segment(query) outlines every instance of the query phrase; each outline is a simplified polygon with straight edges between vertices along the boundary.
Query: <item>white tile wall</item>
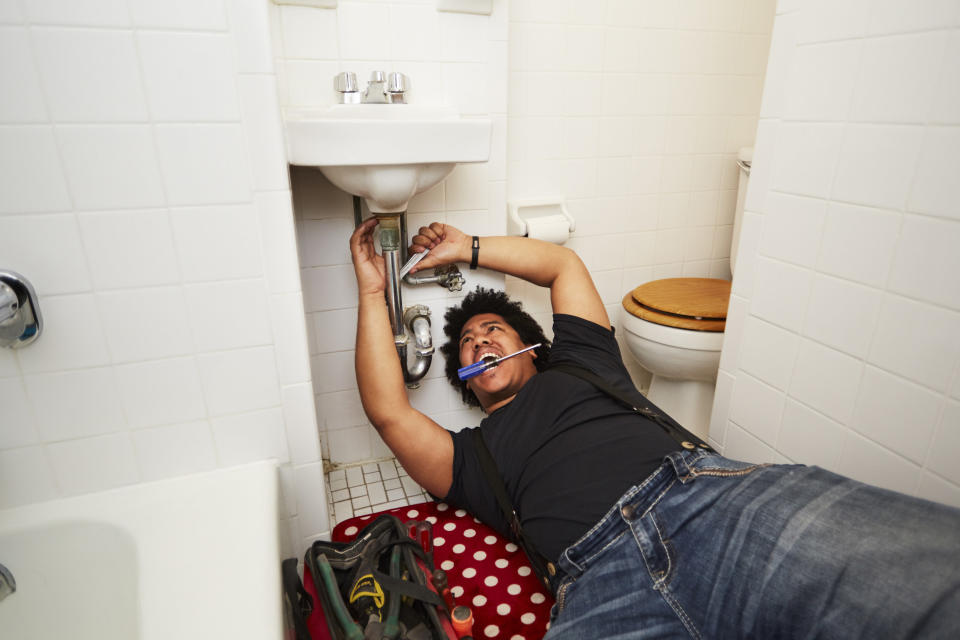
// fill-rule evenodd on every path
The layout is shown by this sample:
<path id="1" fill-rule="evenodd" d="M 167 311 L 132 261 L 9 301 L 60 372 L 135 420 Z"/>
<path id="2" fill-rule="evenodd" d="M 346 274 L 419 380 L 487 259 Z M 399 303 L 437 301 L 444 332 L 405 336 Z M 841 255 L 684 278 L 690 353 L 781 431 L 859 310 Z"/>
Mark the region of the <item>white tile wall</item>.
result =
<path id="1" fill-rule="evenodd" d="M 0 508 L 267 458 L 278 459 L 287 497 L 282 518 L 297 519 L 303 537 L 328 531 L 326 500 L 293 500 L 292 495 L 324 494 L 312 393 L 291 200 L 270 41 L 269 4 L 262 0 L 178 0 L 160 3 L 135 0 L 0 2 L 0 266 L 24 273 L 38 289 L 46 332 L 28 349 L 0 352 L 0 400 L 6 416 L 0 431 Z M 303 466 L 314 474 L 294 473 Z"/>
<path id="2" fill-rule="evenodd" d="M 760 243 L 745 234 L 739 254 L 710 436 L 727 454 L 774 461 L 785 459 L 818 465 L 885 487 L 960 506 L 960 479 L 950 462 L 960 453 L 960 412 L 956 400 L 960 354 L 956 331 L 960 324 L 960 262 L 960 194 L 956 181 L 960 145 L 957 42 L 960 7 L 954 2 L 780 2 L 775 23 L 746 216 L 763 230 Z M 782 416 L 774 416 L 772 389 L 785 390 Z"/>

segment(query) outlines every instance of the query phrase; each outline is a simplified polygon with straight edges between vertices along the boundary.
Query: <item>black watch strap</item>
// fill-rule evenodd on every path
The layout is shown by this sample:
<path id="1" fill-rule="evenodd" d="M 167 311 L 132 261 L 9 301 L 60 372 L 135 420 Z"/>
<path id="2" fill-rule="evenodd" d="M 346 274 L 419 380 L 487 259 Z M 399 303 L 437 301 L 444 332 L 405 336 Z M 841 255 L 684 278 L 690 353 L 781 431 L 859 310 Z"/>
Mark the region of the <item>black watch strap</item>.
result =
<path id="1" fill-rule="evenodd" d="M 479 243 L 479 236 L 472 236 L 472 254 L 470 266 L 470 270 L 476 270 L 478 267 Z"/>

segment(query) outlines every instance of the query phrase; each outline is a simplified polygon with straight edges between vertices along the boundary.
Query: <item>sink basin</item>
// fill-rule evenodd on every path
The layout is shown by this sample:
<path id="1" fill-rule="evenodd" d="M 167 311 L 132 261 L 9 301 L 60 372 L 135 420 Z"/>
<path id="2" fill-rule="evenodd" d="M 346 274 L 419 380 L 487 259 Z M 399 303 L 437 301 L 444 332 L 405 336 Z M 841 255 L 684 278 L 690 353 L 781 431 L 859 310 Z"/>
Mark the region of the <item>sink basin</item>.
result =
<path id="1" fill-rule="evenodd" d="M 451 108 L 401 104 L 343 104 L 325 108 L 291 108 L 284 112 L 288 162 L 293 165 L 317 167 L 338 187 L 350 193 L 364 197 L 371 211 L 377 213 L 404 212 L 411 197 L 441 182 L 459 162 L 483 162 L 489 159 L 491 128 L 490 118 L 464 118 Z"/>

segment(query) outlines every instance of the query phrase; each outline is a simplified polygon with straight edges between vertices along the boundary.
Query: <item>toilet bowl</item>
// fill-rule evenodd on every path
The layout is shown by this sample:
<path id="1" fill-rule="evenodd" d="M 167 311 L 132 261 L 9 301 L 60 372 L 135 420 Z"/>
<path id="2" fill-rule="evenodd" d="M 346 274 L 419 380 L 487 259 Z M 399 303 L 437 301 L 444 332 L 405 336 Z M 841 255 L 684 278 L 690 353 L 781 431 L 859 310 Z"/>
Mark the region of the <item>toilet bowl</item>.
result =
<path id="1" fill-rule="evenodd" d="M 652 374 L 648 396 L 650 400 L 702 439 L 707 440 L 717 374 L 723 341 L 727 308 L 731 282 L 712 278 L 670 278 L 645 283 L 632 289 L 624 296 L 620 311 L 620 323 L 627 348 L 641 366 Z M 744 148 L 738 154 L 738 163 L 741 169 L 735 213 L 731 260 L 731 273 L 734 263 L 753 148 Z"/>

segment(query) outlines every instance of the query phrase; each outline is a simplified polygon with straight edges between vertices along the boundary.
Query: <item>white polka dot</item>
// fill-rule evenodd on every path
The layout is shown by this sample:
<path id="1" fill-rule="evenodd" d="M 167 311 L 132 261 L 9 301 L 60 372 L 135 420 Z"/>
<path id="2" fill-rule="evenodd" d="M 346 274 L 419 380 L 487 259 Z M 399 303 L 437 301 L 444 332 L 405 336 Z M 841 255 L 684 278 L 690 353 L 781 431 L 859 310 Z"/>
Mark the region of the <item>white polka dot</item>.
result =
<path id="1" fill-rule="evenodd" d="M 494 625 L 488 625 L 484 630 L 485 635 L 490 638 L 494 638 L 498 636 L 500 631 L 498 626 Z"/>
<path id="2" fill-rule="evenodd" d="M 457 509 L 454 514 L 458 517 L 462 517 L 466 515 L 466 511 L 462 509 Z"/>
<path id="3" fill-rule="evenodd" d="M 494 543 L 498 540 L 497 539 L 494 535 L 489 535 L 484 538 L 484 542 L 489 545 L 496 544 Z"/>
<path id="4" fill-rule="evenodd" d="M 510 606 L 507 604 L 501 604 L 497 606 L 497 610 L 498 614 L 503 615 L 508 615 L 511 610 Z"/>
<path id="5" fill-rule="evenodd" d="M 445 503 L 440 502 L 442 503 L 438 503 L 436 507 L 438 511 L 446 511 L 449 507 L 450 506 Z"/>
<path id="6" fill-rule="evenodd" d="M 407 511 L 406 515 L 410 518 L 416 518 L 419 514 L 420 513 L 416 510 L 412 509 L 408 511 Z"/>
<path id="7" fill-rule="evenodd" d="M 456 525 L 453 523 L 446 523 L 443 527 L 444 530 L 448 531 L 452 531 L 456 529 Z"/>
<path id="8" fill-rule="evenodd" d="M 538 592 L 531 595 L 530 599 L 532 603 L 536 604 L 540 604 L 545 602 L 545 598 L 544 594 Z"/>
<path id="9" fill-rule="evenodd" d="M 486 553 L 483 551 L 478 551 L 473 554 L 474 559 L 480 561 L 484 560 L 486 557 Z"/>
<path id="10" fill-rule="evenodd" d="M 472 604 L 475 606 L 480 607 L 485 605 L 487 601 L 486 597 L 482 595 L 476 595 L 472 600 Z"/>
<path id="11" fill-rule="evenodd" d="M 511 636 L 510 640 L 527 640 L 524 638 L 525 637 L 518 634 L 517 635 Z"/>
<path id="12" fill-rule="evenodd" d="M 518 546 L 512 543 L 507 543 L 505 546 L 507 552 L 513 553 L 514 552 L 518 550 Z"/>
<path id="13" fill-rule="evenodd" d="M 497 559 L 495 562 L 495 566 L 502 569 L 507 567 L 510 563 L 505 559 L 500 558 L 502 559 Z"/>
<path id="14" fill-rule="evenodd" d="M 536 616 L 532 613 L 525 613 L 520 618 L 522 623 L 527 624 L 532 624 L 536 620 Z"/>
<path id="15" fill-rule="evenodd" d="M 457 543 L 452 548 L 452 552 L 459 554 L 459 553 L 463 553 L 465 549 L 465 545 Z"/>
<path id="16" fill-rule="evenodd" d="M 366 521 L 366 520 L 370 520 L 372 516 L 366 515 L 368 516 L 363 516 L 359 519 Z"/>
<path id="17" fill-rule="evenodd" d="M 455 586 L 451 588 L 451 593 L 456 597 L 460 597 L 463 595 L 464 591 L 463 587 L 459 586 Z"/>
<path id="18" fill-rule="evenodd" d="M 468 529 L 462 533 L 467 538 L 471 538 L 475 536 L 477 532 L 473 529 Z"/>
<path id="19" fill-rule="evenodd" d="M 357 533 L 359 529 L 355 526 L 350 526 L 344 530 L 344 534 L 347 535 L 351 536 Z"/>
<path id="20" fill-rule="evenodd" d="M 489 587 L 493 587 L 494 586 L 498 583 L 498 579 L 494 576 L 487 576 L 484 580 L 484 584 Z"/>
<path id="21" fill-rule="evenodd" d="M 444 571 L 448 571 L 452 569 L 454 567 L 454 563 L 450 560 L 446 560 L 441 563 L 441 567 Z"/>
<path id="22" fill-rule="evenodd" d="M 477 572 L 475 568 L 470 567 L 463 570 L 462 574 L 466 579 L 471 579 L 476 576 Z"/>
<path id="23" fill-rule="evenodd" d="M 522 566 L 518 568 L 517 573 L 521 576 L 525 577 L 530 575 L 532 571 L 530 566 Z"/>
<path id="24" fill-rule="evenodd" d="M 429 522 L 434 525 L 436 524 L 438 520 L 437 519 L 435 516 L 429 516 L 425 519 Z"/>
<path id="25" fill-rule="evenodd" d="M 508 586 L 507 591 L 510 595 L 517 595 L 521 593 L 522 589 L 519 585 L 514 583 Z"/>
<path id="26" fill-rule="evenodd" d="M 476 524 L 482 524 L 480 520 L 478 518 L 474 517 L 473 519 Z"/>
<path id="27" fill-rule="evenodd" d="M 440 537 L 439 536 L 434 538 L 434 546 L 443 546 L 445 543 L 445 539 L 442 537 Z"/>

